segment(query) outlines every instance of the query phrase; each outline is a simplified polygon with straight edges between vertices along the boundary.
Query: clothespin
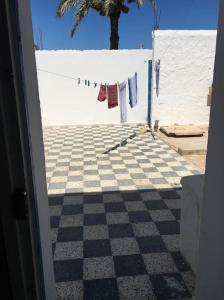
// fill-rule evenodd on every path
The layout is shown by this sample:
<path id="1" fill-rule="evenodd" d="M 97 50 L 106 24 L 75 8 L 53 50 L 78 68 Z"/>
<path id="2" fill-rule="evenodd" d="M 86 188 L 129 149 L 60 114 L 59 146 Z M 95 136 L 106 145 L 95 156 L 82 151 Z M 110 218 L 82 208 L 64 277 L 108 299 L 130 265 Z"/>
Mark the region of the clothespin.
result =
<path id="1" fill-rule="evenodd" d="M 94 83 L 94 88 L 96 88 L 97 84 L 98 83 Z"/>
<path id="2" fill-rule="evenodd" d="M 90 81 L 88 79 L 87 85 L 90 86 Z"/>
<path id="3" fill-rule="evenodd" d="M 79 77 L 77 80 L 78 85 L 79 85 L 81 81 Z"/>
<path id="4" fill-rule="evenodd" d="M 83 81 L 85 82 L 85 85 L 87 85 L 87 80 Z"/>

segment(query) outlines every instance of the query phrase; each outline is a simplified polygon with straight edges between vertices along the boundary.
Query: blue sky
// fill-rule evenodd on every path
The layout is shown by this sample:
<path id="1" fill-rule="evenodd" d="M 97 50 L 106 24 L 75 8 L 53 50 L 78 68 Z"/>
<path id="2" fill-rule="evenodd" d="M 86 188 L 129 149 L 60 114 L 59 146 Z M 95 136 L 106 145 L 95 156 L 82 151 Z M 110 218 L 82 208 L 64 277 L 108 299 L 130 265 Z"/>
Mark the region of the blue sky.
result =
<path id="1" fill-rule="evenodd" d="M 69 13 L 60 20 L 56 15 L 56 10 L 59 0 L 31 0 L 31 4 L 33 23 L 34 39 L 37 40 L 37 33 L 40 28 L 43 33 L 44 49 L 108 49 L 110 32 L 109 27 L 109 19 L 98 15 L 95 11 L 91 11 L 87 17 L 80 25 L 76 33 L 72 39 L 70 37 L 70 32 L 73 20 L 73 12 Z M 161 16 L 160 29 L 217 29 L 218 8 L 219 0 L 158 0 L 158 4 L 161 10 Z M 130 48 L 128 49 L 140 48 L 141 43 L 144 48 L 151 48 L 152 14 L 150 8 L 149 1 L 145 1 L 144 7 L 139 8 L 134 4 L 130 4 L 130 9 L 129 14 L 122 14 L 120 20 L 120 27 L 119 31 L 120 37 L 120 48 Z"/>

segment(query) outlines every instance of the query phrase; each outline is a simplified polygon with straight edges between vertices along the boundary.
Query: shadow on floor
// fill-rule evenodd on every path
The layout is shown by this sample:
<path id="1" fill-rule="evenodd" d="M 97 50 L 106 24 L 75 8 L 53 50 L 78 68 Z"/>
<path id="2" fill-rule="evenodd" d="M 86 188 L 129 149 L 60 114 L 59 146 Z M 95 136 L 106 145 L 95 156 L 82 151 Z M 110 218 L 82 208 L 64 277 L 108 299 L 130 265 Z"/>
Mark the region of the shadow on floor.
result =
<path id="1" fill-rule="evenodd" d="M 179 251 L 180 215 L 181 189 L 151 190 L 119 191 L 113 192 L 55 195 L 49 196 L 49 202 L 55 277 L 58 299 L 129 299 L 133 300 L 152 299 L 164 300 L 169 299 L 190 299 L 194 290 L 194 277 L 189 267 L 183 259 Z"/>

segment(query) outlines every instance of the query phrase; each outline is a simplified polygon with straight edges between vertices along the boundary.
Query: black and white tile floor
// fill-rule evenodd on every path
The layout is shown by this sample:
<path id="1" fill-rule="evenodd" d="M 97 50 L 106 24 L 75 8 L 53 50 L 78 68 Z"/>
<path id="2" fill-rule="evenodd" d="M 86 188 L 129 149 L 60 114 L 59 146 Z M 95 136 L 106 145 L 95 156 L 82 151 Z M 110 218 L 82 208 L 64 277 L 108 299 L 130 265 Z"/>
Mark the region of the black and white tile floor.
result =
<path id="1" fill-rule="evenodd" d="M 139 133 L 139 125 L 105 125 L 103 126 L 88 126 L 45 128 L 44 133 L 46 164 L 54 261 L 55 277 L 58 299 L 132 299 L 164 300 L 173 299 L 191 299 L 194 288 L 194 277 L 190 269 L 184 261 L 179 251 L 179 231 L 181 194 L 180 177 L 199 173 L 196 169 L 160 140 L 153 140 L 149 133 L 138 135 L 124 146 L 117 149 L 106 155 L 101 155 L 105 150 L 115 145 L 135 132 Z"/>

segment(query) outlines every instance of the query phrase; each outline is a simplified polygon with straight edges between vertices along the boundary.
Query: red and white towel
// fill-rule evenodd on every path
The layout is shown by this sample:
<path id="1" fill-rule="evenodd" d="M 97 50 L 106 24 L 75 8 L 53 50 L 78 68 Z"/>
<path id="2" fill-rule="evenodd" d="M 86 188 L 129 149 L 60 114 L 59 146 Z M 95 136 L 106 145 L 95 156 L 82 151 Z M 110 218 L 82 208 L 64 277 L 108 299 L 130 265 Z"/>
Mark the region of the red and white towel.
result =
<path id="1" fill-rule="evenodd" d="M 108 106 L 108 109 L 118 106 L 118 95 L 117 84 L 113 84 L 115 85 L 108 85 L 107 88 Z"/>
<path id="2" fill-rule="evenodd" d="M 107 96 L 107 90 L 106 85 L 102 85 L 101 83 L 99 93 L 97 99 L 101 102 L 106 100 Z"/>

